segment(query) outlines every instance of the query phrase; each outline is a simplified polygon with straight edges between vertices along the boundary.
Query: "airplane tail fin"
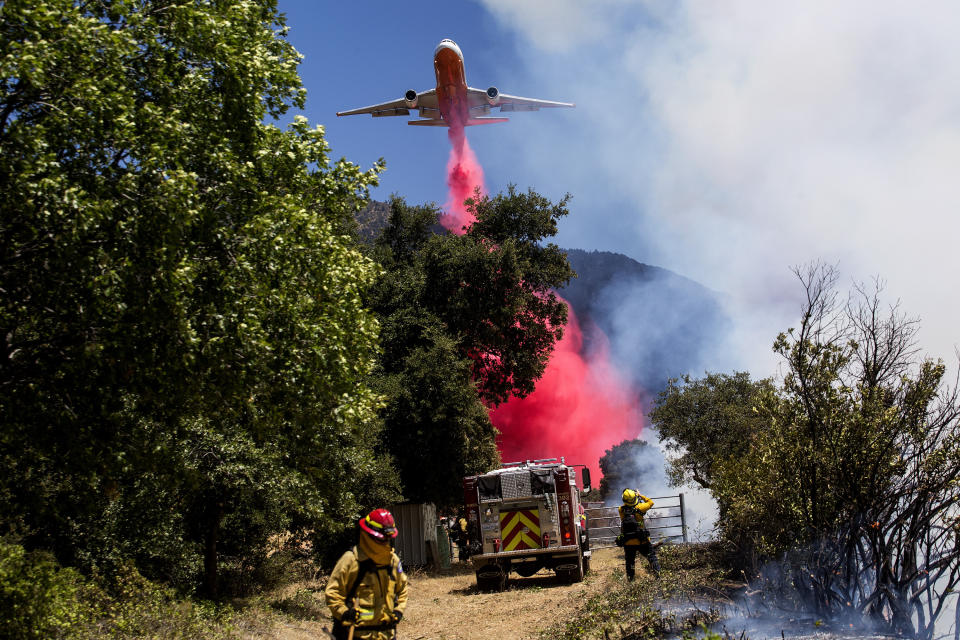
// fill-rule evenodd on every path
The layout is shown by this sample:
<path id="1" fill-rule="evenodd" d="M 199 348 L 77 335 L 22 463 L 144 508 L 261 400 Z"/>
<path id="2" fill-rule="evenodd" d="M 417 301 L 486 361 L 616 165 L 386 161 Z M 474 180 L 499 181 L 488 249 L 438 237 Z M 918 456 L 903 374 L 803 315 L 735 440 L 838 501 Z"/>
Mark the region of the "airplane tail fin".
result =
<path id="1" fill-rule="evenodd" d="M 503 122 L 508 122 L 510 118 L 496 117 L 475 117 L 469 119 L 465 124 L 467 126 L 487 124 L 491 124 Z"/>
<path id="2" fill-rule="evenodd" d="M 448 123 L 442 119 L 436 118 L 425 118 L 427 119 L 411 120 L 407 122 L 408 125 L 421 126 L 430 126 L 447 127 Z"/>
<path id="3" fill-rule="evenodd" d="M 508 122 L 510 118 L 494 117 L 476 117 L 468 119 L 464 126 L 500 123 L 501 122 Z M 449 127 L 448 122 L 442 119 L 428 118 L 427 119 L 409 120 L 406 124 L 417 126 L 428 126 Z"/>

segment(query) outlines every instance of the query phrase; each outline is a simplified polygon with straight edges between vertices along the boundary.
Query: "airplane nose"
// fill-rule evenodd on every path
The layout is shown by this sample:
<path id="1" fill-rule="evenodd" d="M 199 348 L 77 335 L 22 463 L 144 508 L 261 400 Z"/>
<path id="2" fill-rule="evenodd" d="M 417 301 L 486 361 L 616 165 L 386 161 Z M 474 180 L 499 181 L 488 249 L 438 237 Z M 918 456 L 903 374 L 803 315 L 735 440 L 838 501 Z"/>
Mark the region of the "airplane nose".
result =
<path id="1" fill-rule="evenodd" d="M 442 48 L 438 48 L 434 57 L 435 62 L 446 67 L 450 67 L 458 64 L 461 61 L 454 50 L 448 47 L 444 47 Z"/>
<path id="2" fill-rule="evenodd" d="M 435 58 L 444 50 L 449 50 L 453 52 L 462 60 L 462 53 L 458 45 L 452 39 L 443 39 L 438 45 L 435 50 L 434 56 Z"/>

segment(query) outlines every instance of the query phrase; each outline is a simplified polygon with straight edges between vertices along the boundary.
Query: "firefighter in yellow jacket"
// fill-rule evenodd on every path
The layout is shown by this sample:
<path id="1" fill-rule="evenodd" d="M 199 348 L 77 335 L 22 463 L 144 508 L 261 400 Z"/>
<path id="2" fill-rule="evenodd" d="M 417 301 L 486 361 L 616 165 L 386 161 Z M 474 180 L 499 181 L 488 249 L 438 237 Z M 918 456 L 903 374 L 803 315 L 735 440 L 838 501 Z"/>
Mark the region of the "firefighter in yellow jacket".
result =
<path id="1" fill-rule="evenodd" d="M 652 500 L 633 489 L 625 489 L 622 494 L 623 505 L 618 508 L 621 521 L 621 534 L 618 538 L 618 544 L 622 544 L 625 554 L 625 568 L 628 581 L 633 581 L 635 574 L 635 561 L 637 552 L 644 555 L 648 560 L 655 574 L 659 577 L 660 567 L 655 547 L 650 540 L 650 535 L 644 524 L 644 514 L 655 504 Z"/>
<path id="2" fill-rule="evenodd" d="M 350 628 L 354 627 L 354 638 L 358 640 L 388 640 L 395 637 L 396 624 L 402 619 L 407 599 L 407 579 L 398 556 L 393 552 L 392 543 L 398 534 L 392 514 L 385 509 L 376 509 L 359 521 L 358 544 L 343 554 L 335 566 L 325 589 L 326 602 L 334 618 L 333 634 L 336 639 L 347 640 Z"/>

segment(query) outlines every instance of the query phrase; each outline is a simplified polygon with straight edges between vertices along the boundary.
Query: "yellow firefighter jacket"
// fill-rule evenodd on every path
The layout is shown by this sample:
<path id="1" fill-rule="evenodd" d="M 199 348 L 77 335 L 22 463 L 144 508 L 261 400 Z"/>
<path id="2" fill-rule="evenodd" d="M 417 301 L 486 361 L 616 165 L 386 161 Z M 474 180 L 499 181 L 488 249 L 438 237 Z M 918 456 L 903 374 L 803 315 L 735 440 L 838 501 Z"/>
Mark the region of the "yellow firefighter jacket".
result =
<path id="1" fill-rule="evenodd" d="M 641 500 L 637 505 L 633 507 L 634 517 L 641 528 L 644 528 L 643 516 L 650 508 L 654 506 L 654 501 L 642 495 L 638 496 Z M 645 544 L 635 538 L 631 538 L 624 541 L 624 546 L 639 546 Z M 625 505 L 621 505 L 618 510 L 622 522 L 625 514 Z"/>
<path id="2" fill-rule="evenodd" d="M 404 612 L 407 600 L 407 579 L 398 556 L 390 551 L 390 565 L 372 565 L 372 560 L 364 550 L 356 546 L 343 554 L 335 566 L 325 589 L 326 602 L 334 618 L 339 621 L 351 605 L 358 611 L 358 620 L 354 638 L 369 640 L 387 640 L 394 637 L 392 626 L 395 621 L 394 611 Z M 356 604 L 346 601 L 364 561 L 369 568 L 364 573 L 355 591 Z"/>

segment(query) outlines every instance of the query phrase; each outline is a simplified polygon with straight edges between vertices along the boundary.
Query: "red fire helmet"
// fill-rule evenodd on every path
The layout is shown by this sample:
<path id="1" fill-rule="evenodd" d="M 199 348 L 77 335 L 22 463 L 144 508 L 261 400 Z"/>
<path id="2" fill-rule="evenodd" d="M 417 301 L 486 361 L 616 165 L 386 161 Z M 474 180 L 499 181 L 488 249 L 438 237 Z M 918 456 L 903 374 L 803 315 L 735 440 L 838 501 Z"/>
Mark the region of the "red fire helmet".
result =
<path id="1" fill-rule="evenodd" d="M 388 538 L 395 538 L 398 534 L 394 518 L 388 510 L 380 508 L 372 511 L 364 518 L 360 519 L 359 525 L 362 530 L 373 537 L 379 540 L 385 540 Z"/>

